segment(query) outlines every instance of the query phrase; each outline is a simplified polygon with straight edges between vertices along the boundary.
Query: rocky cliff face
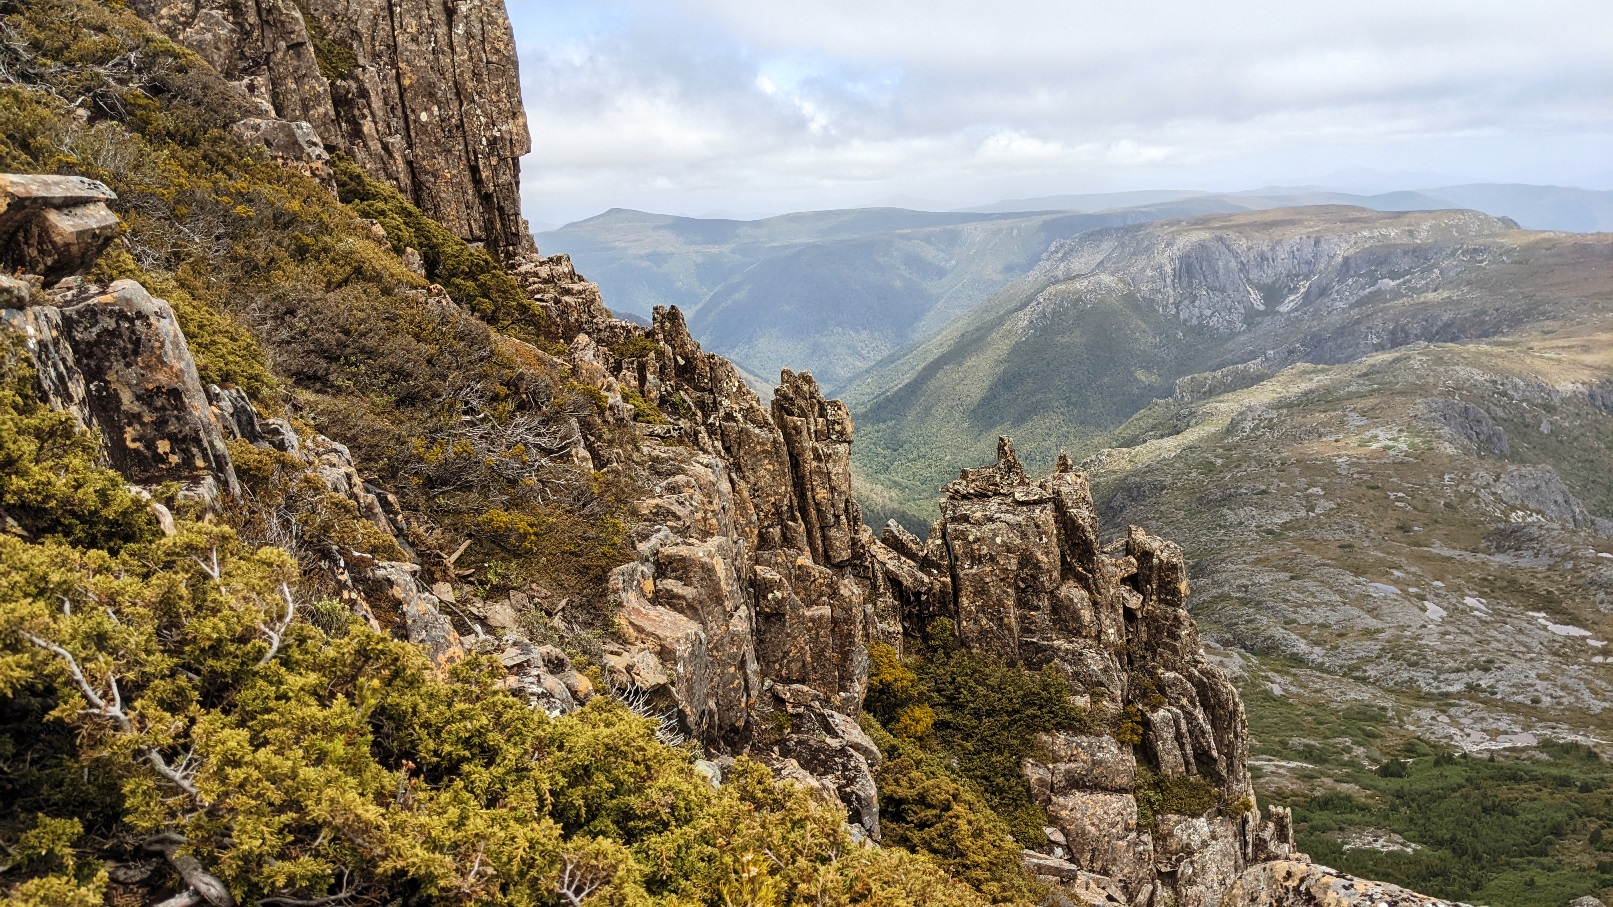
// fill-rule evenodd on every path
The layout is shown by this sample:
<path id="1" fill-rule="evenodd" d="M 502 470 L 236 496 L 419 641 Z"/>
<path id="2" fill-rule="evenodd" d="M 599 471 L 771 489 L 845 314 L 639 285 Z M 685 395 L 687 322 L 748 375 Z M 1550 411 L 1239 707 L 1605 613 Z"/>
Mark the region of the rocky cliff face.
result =
<path id="1" fill-rule="evenodd" d="M 513 32 L 501 1 L 457 2 L 450 0 L 274 0 L 245 4 L 206 0 L 136 0 L 135 9 L 143 17 L 199 55 L 257 102 L 259 117 L 290 121 L 271 130 L 255 123 L 249 132 L 266 137 L 270 153 L 306 158 L 299 139 L 275 139 L 300 123 L 308 124 L 326 149 L 347 153 L 374 178 L 393 185 L 421 209 L 467 241 L 482 242 L 503 257 L 531 250 L 532 242 L 520 213 L 519 158 L 531 149 L 521 97 Z"/>
<path id="2" fill-rule="evenodd" d="M 1163 315 L 1222 333 L 1249 330 L 1265 317 L 1313 307 L 1325 312 L 1343 309 L 1374 290 L 1404 295 L 1434 291 L 1453 271 L 1485 258 L 1483 247 L 1468 245 L 1517 227 L 1508 221 L 1471 211 L 1421 212 L 1398 215 L 1338 208 L 1310 210 L 1327 216 L 1233 215 L 1091 231 L 1053 245 L 1030 277 L 1035 282 L 1098 280 L 1106 292 L 1130 292 Z"/>

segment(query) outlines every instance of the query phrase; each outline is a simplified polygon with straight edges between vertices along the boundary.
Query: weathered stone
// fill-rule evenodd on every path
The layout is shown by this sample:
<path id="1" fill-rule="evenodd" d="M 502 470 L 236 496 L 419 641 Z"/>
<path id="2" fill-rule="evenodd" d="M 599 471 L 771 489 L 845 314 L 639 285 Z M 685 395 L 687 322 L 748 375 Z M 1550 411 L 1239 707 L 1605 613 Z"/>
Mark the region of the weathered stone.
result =
<path id="1" fill-rule="evenodd" d="M 81 177 L 48 175 L 0 174 L 0 266 L 38 275 L 48 284 L 69 276 L 86 272 L 120 231 L 120 221 L 104 203 L 117 197 L 104 184 Z"/>
<path id="2" fill-rule="evenodd" d="M 825 566 L 843 566 L 852 559 L 852 541 L 862 520 L 848 481 L 853 429 L 849 411 L 841 401 L 826 401 L 810 374 L 784 370 L 772 401 L 772 414 L 788 452 L 797 501 L 814 561 Z"/>
<path id="3" fill-rule="evenodd" d="M 195 51 L 257 102 L 262 117 L 307 122 L 325 146 L 344 151 L 374 179 L 390 184 L 457 235 L 508 258 L 533 249 L 520 212 L 518 159 L 531 149 L 521 98 L 513 31 L 500 0 L 267 0 L 245 5 L 219 0 L 136 0 L 135 11 L 176 40 Z"/>
<path id="4" fill-rule="evenodd" d="M 314 127 L 308 122 L 265 117 L 243 118 L 231 126 L 231 131 L 242 141 L 264 147 L 271 159 L 311 177 L 335 192 L 336 186 L 327 151 Z"/>
<path id="5" fill-rule="evenodd" d="M 1122 745 L 1111 736 L 1056 733 L 1038 738 L 1046 757 L 1050 795 L 1056 796 L 1070 791 L 1085 790 L 1120 792 L 1130 793 L 1136 787 L 1136 760 L 1130 748 Z"/>
<path id="6" fill-rule="evenodd" d="M 1221 907 L 1454 907 L 1451 902 L 1426 897 L 1392 885 L 1358 879 L 1315 864 L 1293 861 L 1273 861 L 1250 868 L 1239 876 L 1220 901 Z"/>
<path id="7" fill-rule="evenodd" d="M 77 416 L 84 425 L 99 430 L 107 462 L 132 482 L 150 487 L 175 480 L 197 496 L 210 501 L 221 492 L 238 495 L 239 487 L 217 423 L 172 309 L 133 281 L 123 280 L 104 288 L 92 288 L 67 308 L 35 307 L 5 320 L 25 334 L 47 403 Z"/>
<path id="8" fill-rule="evenodd" d="M 416 565 L 394 562 L 380 562 L 371 567 L 368 574 L 370 608 L 384 624 L 392 622 L 401 627 L 407 639 L 425 649 L 439 670 L 444 670 L 466 656 L 463 644 L 449 619 L 440 612 L 438 599 L 422 588 L 417 576 L 419 569 Z"/>

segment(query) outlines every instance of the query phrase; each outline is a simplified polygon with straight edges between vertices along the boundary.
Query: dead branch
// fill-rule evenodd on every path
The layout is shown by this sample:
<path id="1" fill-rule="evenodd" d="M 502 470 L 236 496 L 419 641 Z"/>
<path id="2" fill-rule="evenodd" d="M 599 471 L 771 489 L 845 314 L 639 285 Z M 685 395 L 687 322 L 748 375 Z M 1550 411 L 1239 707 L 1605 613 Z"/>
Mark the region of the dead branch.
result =
<path id="1" fill-rule="evenodd" d="M 583 867 L 575 856 L 566 855 L 563 861 L 563 872 L 555 890 L 572 907 L 583 907 L 583 902 L 605 883 L 607 877 L 597 868 Z"/>
<path id="2" fill-rule="evenodd" d="M 296 613 L 295 601 L 287 584 L 283 582 L 279 588 L 286 607 L 283 619 L 273 629 L 260 623 L 258 629 L 268 637 L 270 648 L 257 664 L 261 666 L 268 664 L 277 654 L 281 645 L 283 635 L 290 625 Z"/>
<path id="3" fill-rule="evenodd" d="M 134 726 L 124 709 L 116 675 L 108 672 L 109 700 L 99 693 L 87 677 L 74 656 L 64 648 L 26 631 L 22 631 L 23 638 L 63 659 L 77 687 L 90 706 L 86 711 L 110 721 L 120 733 L 136 734 Z M 154 747 L 141 747 L 140 753 L 158 773 L 183 791 L 199 804 L 204 804 L 203 797 L 190 778 L 191 755 L 187 753 L 180 766 L 189 770 L 182 771 L 171 766 L 163 755 Z"/>

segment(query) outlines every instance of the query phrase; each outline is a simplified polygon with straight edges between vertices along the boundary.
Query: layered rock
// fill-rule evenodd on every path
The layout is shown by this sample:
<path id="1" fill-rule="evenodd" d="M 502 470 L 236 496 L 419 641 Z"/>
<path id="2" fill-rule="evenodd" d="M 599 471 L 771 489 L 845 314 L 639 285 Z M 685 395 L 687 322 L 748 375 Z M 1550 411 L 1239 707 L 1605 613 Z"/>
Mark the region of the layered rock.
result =
<path id="1" fill-rule="evenodd" d="M 1206 660 L 1186 605 L 1186 567 L 1179 547 L 1135 529 L 1104 545 L 1086 478 L 1064 459 L 1052 476 L 1032 481 L 1005 437 L 995 465 L 966 471 L 946 488 L 940 519 L 921 548 L 894 525 L 885 531 L 889 550 L 902 552 L 911 572 L 886 571 L 901 606 L 903 634 L 909 642 L 926 639 L 944 618 L 962 646 L 1030 667 L 1055 666 L 1116 732 L 1099 735 L 1054 734 L 1042 739 L 1046 761 L 1027 761 L 1023 768 L 1036 800 L 1055 823 L 1050 853 L 1106 880 L 1132 903 L 1213 904 L 1245 867 L 1271 854 L 1292 852 L 1292 840 L 1261 825 L 1247 769 L 1247 734 L 1242 705 L 1229 681 Z M 1199 792 L 1189 814 L 1160 793 L 1174 785 Z M 923 576 L 918 587 L 906 587 L 906 575 Z"/>
<path id="2" fill-rule="evenodd" d="M 532 242 L 520 213 L 519 158 L 531 149 L 521 100 L 513 30 L 500 0 L 262 0 L 251 5 L 212 0 L 136 0 L 135 9 L 143 17 L 198 54 L 256 101 L 259 113 L 244 130 L 255 140 L 272 124 L 270 151 L 302 163 L 319 164 L 298 151 L 306 142 L 286 130 L 312 130 L 326 148 L 347 154 L 374 178 L 393 185 L 430 216 L 467 241 L 483 242 L 503 257 L 532 250 Z"/>

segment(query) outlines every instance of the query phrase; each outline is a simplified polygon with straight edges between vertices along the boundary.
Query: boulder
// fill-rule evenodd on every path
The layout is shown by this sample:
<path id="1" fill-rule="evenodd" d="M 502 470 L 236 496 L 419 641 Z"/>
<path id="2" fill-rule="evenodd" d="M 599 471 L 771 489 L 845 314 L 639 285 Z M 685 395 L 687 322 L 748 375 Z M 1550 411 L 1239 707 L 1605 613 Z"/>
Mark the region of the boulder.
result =
<path id="1" fill-rule="evenodd" d="M 2 317 L 7 325 L 22 333 L 34 364 L 44 399 L 54 408 L 74 414 L 83 426 L 99 431 L 106 462 L 135 484 L 152 487 L 171 481 L 179 482 L 186 494 L 214 505 L 222 494 L 239 495 L 239 488 L 219 426 L 172 308 L 133 281 L 121 280 L 106 286 L 86 285 L 58 295 L 51 306 L 36 306 L 25 311 L 7 310 Z"/>
<path id="2" fill-rule="evenodd" d="M 104 184 L 78 176 L 0 174 L 0 267 L 39 275 L 47 285 L 68 276 L 85 273 L 120 231 L 120 221 L 105 204 L 117 197 Z M 17 296 L 14 287 L 7 295 Z"/>

